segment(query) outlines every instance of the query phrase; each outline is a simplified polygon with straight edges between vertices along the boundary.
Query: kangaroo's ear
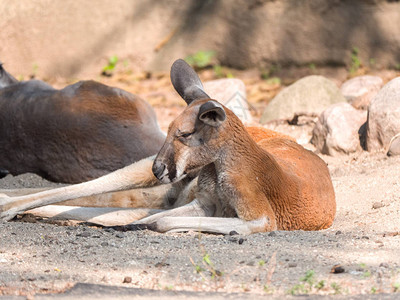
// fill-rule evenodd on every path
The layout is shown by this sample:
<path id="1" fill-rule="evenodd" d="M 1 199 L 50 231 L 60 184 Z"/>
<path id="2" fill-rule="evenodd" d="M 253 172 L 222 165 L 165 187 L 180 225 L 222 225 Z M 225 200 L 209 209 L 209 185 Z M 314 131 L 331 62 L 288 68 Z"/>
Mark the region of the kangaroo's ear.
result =
<path id="1" fill-rule="evenodd" d="M 220 126 L 225 120 L 226 118 L 226 114 L 224 109 L 222 105 L 219 103 L 215 101 L 211 100 L 201 105 L 198 115 L 198 119 L 204 123 L 211 126 L 216 127 Z"/>
<path id="2" fill-rule="evenodd" d="M 188 105 L 195 100 L 201 99 L 205 99 L 210 98 L 205 92 L 202 84 L 198 76 L 194 70 L 182 59 L 178 59 L 172 64 L 170 75 L 172 84 L 181 97 L 185 100 Z"/>
<path id="3" fill-rule="evenodd" d="M 18 83 L 18 80 L 15 78 L 5 70 L 1 61 L 0 62 L 0 88 L 3 88 L 13 84 Z"/>

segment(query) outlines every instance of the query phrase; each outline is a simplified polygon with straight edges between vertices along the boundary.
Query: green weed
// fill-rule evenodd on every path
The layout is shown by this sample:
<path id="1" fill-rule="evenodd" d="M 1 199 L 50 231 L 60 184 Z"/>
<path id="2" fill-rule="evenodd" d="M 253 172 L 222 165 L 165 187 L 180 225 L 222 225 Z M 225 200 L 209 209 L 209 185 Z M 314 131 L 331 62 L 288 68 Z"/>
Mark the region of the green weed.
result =
<path id="1" fill-rule="evenodd" d="M 325 280 L 322 280 L 318 282 L 315 286 L 316 289 L 319 290 L 323 289 L 324 288 L 326 284 Z"/>
<path id="2" fill-rule="evenodd" d="M 352 51 L 351 52 L 351 62 L 349 72 L 352 74 L 356 73 L 360 68 L 362 66 L 362 62 L 360 58 L 359 57 L 359 50 L 357 47 L 353 47 Z"/>
<path id="3" fill-rule="evenodd" d="M 334 291 L 334 293 L 335 295 L 340 294 L 342 293 L 342 289 L 340 285 L 337 283 L 333 282 L 332 284 L 331 282 L 331 287 Z"/>
<path id="4" fill-rule="evenodd" d="M 263 287 L 264 292 L 268 294 L 272 294 L 274 290 L 267 284 L 266 283 Z"/>
<path id="5" fill-rule="evenodd" d="M 185 59 L 185 61 L 197 70 L 202 69 L 211 65 L 212 63 L 213 58 L 217 55 L 215 51 L 199 51 L 195 53 L 195 54 L 187 56 Z"/>
<path id="6" fill-rule="evenodd" d="M 290 295 L 304 294 L 308 294 L 312 290 L 314 282 L 316 281 L 315 277 L 315 273 L 314 270 L 311 270 L 307 271 L 304 277 L 300 278 L 301 283 L 294 285 L 289 291 Z"/>
<path id="7" fill-rule="evenodd" d="M 211 279 L 214 279 L 223 276 L 223 272 L 220 271 L 216 269 L 212 261 L 211 260 L 210 256 L 203 248 L 203 255 L 201 265 L 197 263 L 194 262 L 192 258 L 190 258 L 190 260 L 195 269 L 195 272 L 199 274 L 205 280 L 207 279 L 205 275 L 205 271 L 208 271 L 211 275 Z"/>
<path id="8" fill-rule="evenodd" d="M 394 294 L 395 293 L 400 292 L 400 283 L 398 282 L 397 282 L 392 285 L 393 289 Z"/>
<path id="9" fill-rule="evenodd" d="M 34 63 L 32 66 L 32 72 L 30 76 L 31 79 L 33 79 L 37 77 L 39 68 L 38 64 Z"/>
<path id="10" fill-rule="evenodd" d="M 114 55 L 109 58 L 107 65 L 104 66 L 101 74 L 105 76 L 111 76 L 119 60 L 117 56 L 115 55 Z"/>

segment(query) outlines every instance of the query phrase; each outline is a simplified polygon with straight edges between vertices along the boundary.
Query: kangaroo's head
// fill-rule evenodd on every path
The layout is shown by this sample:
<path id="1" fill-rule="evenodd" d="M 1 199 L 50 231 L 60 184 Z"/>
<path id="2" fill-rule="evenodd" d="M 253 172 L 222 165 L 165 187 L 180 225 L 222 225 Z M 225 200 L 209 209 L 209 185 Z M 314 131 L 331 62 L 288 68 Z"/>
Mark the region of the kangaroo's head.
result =
<path id="1" fill-rule="evenodd" d="M 185 177 L 188 173 L 194 172 L 207 165 L 213 162 L 219 154 L 219 152 L 225 141 L 224 128 L 229 111 L 216 101 L 211 99 L 204 91 L 202 83 L 194 70 L 184 61 L 180 59 L 172 64 L 171 73 L 171 80 L 174 87 L 181 97 L 185 100 L 188 105 L 186 109 L 170 124 L 166 140 L 155 160 L 153 166 L 153 172 L 156 177 L 164 183 L 168 183 L 178 181 Z"/>

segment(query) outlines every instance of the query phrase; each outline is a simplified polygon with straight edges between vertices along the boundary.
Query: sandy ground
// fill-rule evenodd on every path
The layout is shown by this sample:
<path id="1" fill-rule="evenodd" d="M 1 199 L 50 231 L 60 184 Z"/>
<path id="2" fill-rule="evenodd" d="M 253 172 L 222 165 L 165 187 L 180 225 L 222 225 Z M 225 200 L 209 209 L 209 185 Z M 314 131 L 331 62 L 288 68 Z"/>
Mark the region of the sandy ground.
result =
<path id="1" fill-rule="evenodd" d="M 349 294 L 400 293 L 400 186 L 399 175 L 400 157 L 387 157 L 382 153 L 371 154 L 364 152 L 354 156 L 337 158 L 322 156 L 330 168 L 337 199 L 337 215 L 332 228 L 317 232 L 296 231 L 292 232 L 279 231 L 248 236 L 229 236 L 202 234 L 192 232 L 179 234 L 160 234 L 149 231 L 123 232 L 82 225 L 66 226 L 42 223 L 29 223 L 18 220 L 0 224 L 0 295 L 31 295 L 37 293 L 62 292 L 79 282 L 161 290 L 209 291 L 218 292 L 284 295 L 291 294 Z M 0 181 L 0 188 L 44 186 L 50 184 L 31 173 L 14 177 L 8 176 Z M 311 126 L 297 127 L 281 124 L 275 128 L 303 140 L 310 133 Z M 336 273 L 331 271 L 337 264 Z"/>
<path id="2" fill-rule="evenodd" d="M 219 292 L 248 294 L 253 297 L 271 294 L 278 298 L 289 294 L 350 295 L 385 293 L 396 293 L 400 298 L 400 157 L 388 157 L 383 153 L 364 153 L 337 158 L 321 156 L 327 162 L 335 189 L 337 202 L 337 214 L 333 226 L 326 230 L 315 232 L 294 231 L 290 232 L 279 231 L 248 236 L 229 236 L 202 234 L 192 232 L 179 234 L 160 234 L 149 231 L 122 232 L 83 225 L 71 225 L 25 222 L 20 219 L 0 224 L 0 295 L 23 295 L 29 298 L 38 293 L 59 293 L 69 289 L 77 283 L 94 284 L 119 287 L 156 289 L 167 293 L 171 291 Z M 162 127 L 165 131 L 168 124 L 183 108 L 182 101 L 178 100 L 164 73 L 152 80 L 114 77 L 113 82 L 104 82 L 143 95 L 155 108 Z M 250 75 L 245 79 L 251 104 L 258 112 L 252 111 L 256 119 L 269 99 L 281 89 L 281 85 L 267 84 L 263 81 L 253 80 Z M 32 174 L 16 176 L 8 176 L 0 180 L 0 188 L 56 186 Z M 312 151 L 312 145 L 308 144 L 313 123 L 300 126 L 290 126 L 285 123 L 278 123 L 269 127 L 293 136 Z M 204 294 L 197 294 L 199 299 Z"/>

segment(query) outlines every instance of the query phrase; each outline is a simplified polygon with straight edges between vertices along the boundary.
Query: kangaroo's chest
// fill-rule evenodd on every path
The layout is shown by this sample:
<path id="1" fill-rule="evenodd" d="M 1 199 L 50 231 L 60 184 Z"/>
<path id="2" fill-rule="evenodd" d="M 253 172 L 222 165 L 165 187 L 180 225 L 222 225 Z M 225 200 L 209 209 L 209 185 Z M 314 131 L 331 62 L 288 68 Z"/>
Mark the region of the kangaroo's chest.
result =
<path id="1" fill-rule="evenodd" d="M 231 178 L 227 172 L 221 172 L 217 174 L 215 168 L 209 167 L 207 169 L 200 173 L 198 181 L 198 191 L 197 198 L 201 201 L 205 203 L 212 203 L 215 207 L 215 217 L 236 217 L 236 212 L 234 208 L 236 205 L 237 194 L 233 185 Z"/>

